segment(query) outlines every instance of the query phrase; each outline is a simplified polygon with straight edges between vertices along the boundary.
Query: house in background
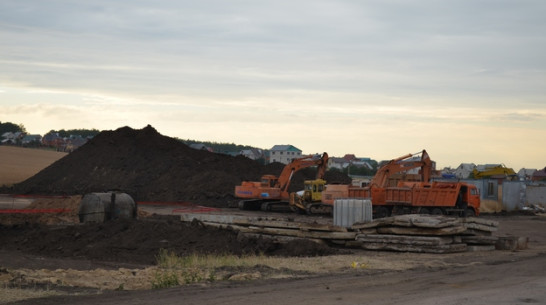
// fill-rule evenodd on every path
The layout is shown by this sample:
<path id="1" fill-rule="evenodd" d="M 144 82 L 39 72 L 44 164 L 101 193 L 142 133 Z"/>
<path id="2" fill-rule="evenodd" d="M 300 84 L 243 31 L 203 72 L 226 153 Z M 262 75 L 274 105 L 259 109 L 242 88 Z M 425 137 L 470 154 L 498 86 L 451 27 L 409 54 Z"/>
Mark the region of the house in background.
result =
<path id="1" fill-rule="evenodd" d="M 70 137 L 65 139 L 65 147 L 64 151 L 68 152 L 72 152 L 83 145 L 88 142 L 89 138 L 85 138 L 79 135 L 70 135 Z"/>
<path id="2" fill-rule="evenodd" d="M 64 142 L 63 138 L 58 135 L 60 134 L 53 132 L 49 132 L 51 133 L 48 133 L 42 137 L 42 144 L 45 146 L 58 148 L 62 146 L 64 143 Z"/>
<path id="3" fill-rule="evenodd" d="M 302 158 L 302 151 L 294 146 L 292 145 L 274 145 L 269 152 L 269 163 L 278 162 L 285 164 L 288 164 L 297 158 Z"/>
<path id="4" fill-rule="evenodd" d="M 546 181 L 546 167 L 540 170 L 535 171 L 532 176 L 531 180 L 534 181 Z"/>
<path id="5" fill-rule="evenodd" d="M 364 167 L 370 170 L 373 170 L 373 166 L 370 158 L 359 158 L 352 154 L 346 154 L 345 156 L 340 158 L 338 157 L 330 157 L 328 160 L 328 168 L 333 168 L 337 169 L 342 170 L 350 166 L 360 167 Z"/>
<path id="6" fill-rule="evenodd" d="M 244 156 L 252 160 L 254 160 L 265 159 L 265 155 L 263 150 L 255 148 L 251 149 L 241 150 L 238 154 Z"/>
<path id="7" fill-rule="evenodd" d="M 532 179 L 533 174 L 538 170 L 534 169 L 531 169 L 521 168 L 517 173 L 519 180 L 524 181 L 528 181 L 532 180 Z"/>
<path id="8" fill-rule="evenodd" d="M 336 157 L 329 157 L 328 162 L 328 168 L 333 168 L 337 169 L 342 170 L 349 166 L 350 163 L 344 158 Z"/>
<path id="9" fill-rule="evenodd" d="M 6 132 L 0 137 L 2 137 L 1 142 L 3 144 L 17 144 L 18 140 L 23 139 L 21 138 L 25 135 L 21 132 Z"/>
<path id="10" fill-rule="evenodd" d="M 473 171 L 476 166 L 474 163 L 462 163 L 454 170 L 453 174 L 454 174 L 456 178 L 461 179 L 467 179 L 469 176 Z"/>
<path id="11" fill-rule="evenodd" d="M 203 150 L 211 152 L 213 152 L 213 150 L 212 148 L 205 145 L 201 143 L 193 143 L 195 144 L 190 144 L 189 147 L 193 149 L 199 150 Z"/>
<path id="12" fill-rule="evenodd" d="M 38 145 L 41 143 L 42 137 L 41 135 L 27 135 L 22 138 L 21 143 L 23 145 L 30 145 L 34 144 Z"/>

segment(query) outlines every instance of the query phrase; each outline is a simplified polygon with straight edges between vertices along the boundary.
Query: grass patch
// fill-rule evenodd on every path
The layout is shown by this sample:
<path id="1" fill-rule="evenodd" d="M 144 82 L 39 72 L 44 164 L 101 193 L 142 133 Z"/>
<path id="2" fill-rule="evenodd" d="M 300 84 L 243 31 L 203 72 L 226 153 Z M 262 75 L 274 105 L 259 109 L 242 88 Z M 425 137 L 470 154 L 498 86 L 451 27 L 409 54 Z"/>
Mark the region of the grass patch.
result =
<path id="1" fill-rule="evenodd" d="M 246 255 L 241 257 L 233 255 L 214 255 L 210 254 L 204 255 L 194 254 L 186 256 L 179 256 L 172 252 L 164 249 L 160 249 L 158 256 L 156 256 L 158 267 L 168 269 L 204 268 L 235 267 L 249 267 L 264 263 L 269 258 L 262 254 L 256 255 Z"/>
<path id="2" fill-rule="evenodd" d="M 239 256 L 233 255 L 202 255 L 196 254 L 185 256 L 179 256 L 170 250 L 161 249 L 156 257 L 158 270 L 155 275 L 151 285 L 155 288 L 164 288 L 187 284 L 202 282 L 213 282 L 219 280 L 227 280 L 239 273 L 244 276 L 239 278 L 245 279 L 244 274 L 255 272 L 267 272 L 266 276 L 279 278 L 292 277 L 300 275 L 304 275 L 337 272 L 350 270 L 354 270 L 357 263 L 359 267 L 358 270 L 375 269 L 375 262 L 368 257 L 346 255 L 317 257 L 272 257 L 259 254 Z"/>

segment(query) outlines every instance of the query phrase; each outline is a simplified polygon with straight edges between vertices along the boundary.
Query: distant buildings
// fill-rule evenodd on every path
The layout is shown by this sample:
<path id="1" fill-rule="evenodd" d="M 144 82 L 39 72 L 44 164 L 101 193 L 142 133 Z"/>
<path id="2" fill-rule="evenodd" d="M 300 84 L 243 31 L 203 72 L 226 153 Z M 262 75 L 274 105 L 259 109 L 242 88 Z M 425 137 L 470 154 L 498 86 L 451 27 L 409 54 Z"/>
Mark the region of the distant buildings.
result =
<path id="1" fill-rule="evenodd" d="M 3 145 L 18 145 L 28 147 L 28 146 L 37 147 L 50 147 L 55 149 L 58 151 L 71 152 L 86 143 L 91 138 L 82 137 L 78 135 L 71 135 L 68 137 L 62 137 L 57 133 L 52 132 L 48 133 L 42 137 L 41 135 L 32 135 L 19 132 L 7 132 L 1 135 L 0 142 Z"/>
<path id="2" fill-rule="evenodd" d="M 278 162 L 285 164 L 291 163 L 294 159 L 302 157 L 302 151 L 296 147 L 292 145 L 274 145 L 269 151 L 269 163 Z"/>

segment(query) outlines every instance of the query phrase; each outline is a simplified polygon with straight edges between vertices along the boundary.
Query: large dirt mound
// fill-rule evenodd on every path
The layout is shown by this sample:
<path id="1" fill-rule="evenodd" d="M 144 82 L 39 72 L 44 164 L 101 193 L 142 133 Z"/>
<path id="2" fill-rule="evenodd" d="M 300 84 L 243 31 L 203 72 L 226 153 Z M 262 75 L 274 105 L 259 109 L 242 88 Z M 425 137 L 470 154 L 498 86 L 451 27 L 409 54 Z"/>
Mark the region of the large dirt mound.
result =
<path id="1" fill-rule="evenodd" d="M 257 181 L 264 174 L 280 174 L 283 168 L 282 164 L 276 163 L 265 166 L 242 156 L 235 157 L 193 149 L 176 139 L 161 135 L 150 125 L 140 130 L 124 127 L 111 131 L 103 131 L 82 147 L 51 165 L 34 176 L 14 186 L 10 191 L 21 194 L 80 195 L 92 192 L 104 192 L 110 190 L 118 190 L 128 193 L 137 201 L 147 201 L 190 202 L 212 206 L 228 206 L 236 201 L 233 197 L 234 187 L 245 180 Z M 304 180 L 313 178 L 316 172 L 309 168 L 296 173 L 289 191 L 296 191 L 302 189 Z M 348 182 L 348 176 L 334 172 L 327 172 L 326 181 Z"/>
<path id="2" fill-rule="evenodd" d="M 57 226 L 51 226 L 36 224 L 22 224 L 7 226 L 0 225 L 0 244 L 4 250 L 16 250 L 51 257 L 65 257 L 138 264 L 154 264 L 160 249 L 165 249 L 182 256 L 193 254 L 232 254 L 236 255 L 255 254 L 260 254 L 286 256 L 312 256 L 334 254 L 340 251 L 327 246 L 304 241 L 299 241 L 286 244 L 278 244 L 266 239 L 241 237 L 234 231 L 206 227 L 199 223 L 190 224 L 181 222 L 177 217 L 155 216 L 142 220 L 121 220 L 111 221 L 101 224 L 90 223 L 77 225 Z"/>

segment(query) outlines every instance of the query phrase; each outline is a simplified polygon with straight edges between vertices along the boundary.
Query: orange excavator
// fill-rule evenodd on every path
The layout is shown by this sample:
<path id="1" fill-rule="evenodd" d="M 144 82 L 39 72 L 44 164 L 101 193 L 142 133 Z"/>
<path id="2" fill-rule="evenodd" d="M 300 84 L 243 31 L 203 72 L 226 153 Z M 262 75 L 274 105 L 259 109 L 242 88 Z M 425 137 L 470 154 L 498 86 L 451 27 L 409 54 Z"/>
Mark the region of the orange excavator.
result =
<path id="1" fill-rule="evenodd" d="M 290 195 L 288 191 L 289 186 L 294 174 L 298 171 L 305 168 L 313 166 L 317 166 L 317 179 L 322 179 L 325 173 L 328 161 L 328 155 L 325 151 L 322 156 L 318 155 L 309 155 L 295 159 L 290 163 L 286 165 L 281 173 L 278 177 L 274 175 L 265 175 L 261 177 L 261 181 L 244 181 L 239 185 L 235 187 L 235 197 L 241 199 L 239 202 L 239 208 L 243 210 L 259 210 L 270 211 L 278 209 L 285 210 L 289 210 L 289 201 Z"/>

